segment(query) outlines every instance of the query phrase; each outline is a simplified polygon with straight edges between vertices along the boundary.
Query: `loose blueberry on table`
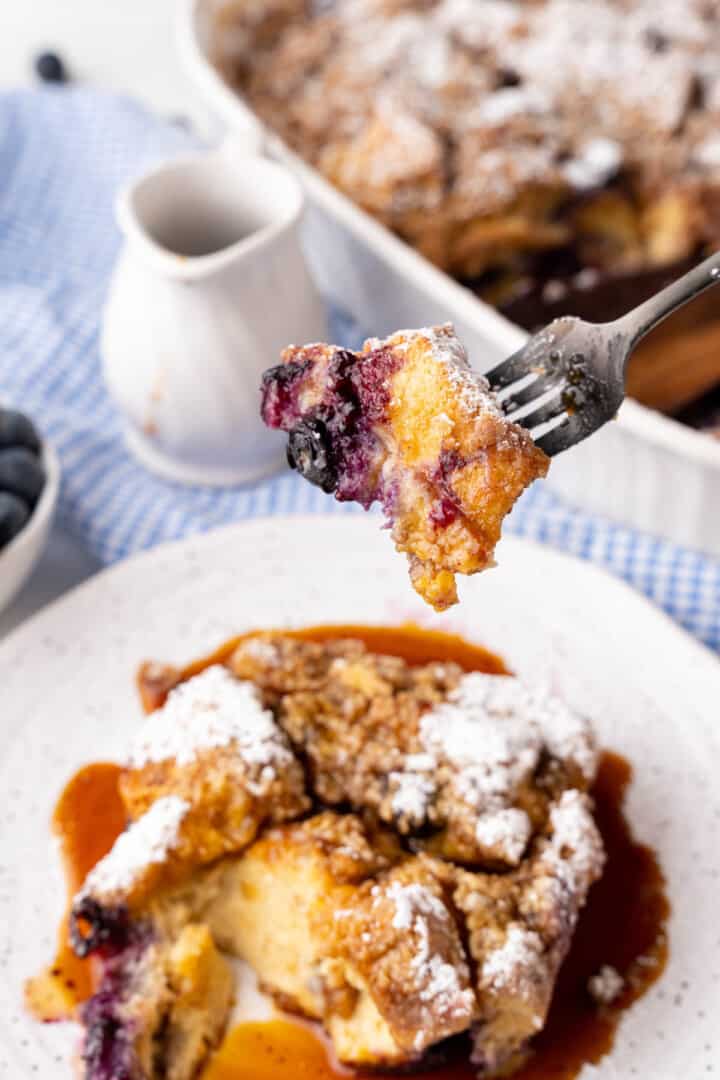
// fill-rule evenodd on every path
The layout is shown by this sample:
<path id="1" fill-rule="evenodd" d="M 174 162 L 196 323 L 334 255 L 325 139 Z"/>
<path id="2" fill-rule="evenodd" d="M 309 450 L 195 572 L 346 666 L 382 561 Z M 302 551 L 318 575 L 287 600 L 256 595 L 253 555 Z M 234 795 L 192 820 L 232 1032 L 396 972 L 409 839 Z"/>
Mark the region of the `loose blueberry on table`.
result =
<path id="1" fill-rule="evenodd" d="M 41 460 L 41 441 L 31 420 L 22 413 L 12 409 L 0 407 L 0 550 L 19 534 L 28 522 L 44 488 L 46 480 L 45 470 Z"/>
<path id="2" fill-rule="evenodd" d="M 34 59 L 34 67 L 36 75 L 41 82 L 48 83 L 62 84 L 69 81 L 67 70 L 61 56 L 52 51 L 46 51 L 37 55 Z"/>

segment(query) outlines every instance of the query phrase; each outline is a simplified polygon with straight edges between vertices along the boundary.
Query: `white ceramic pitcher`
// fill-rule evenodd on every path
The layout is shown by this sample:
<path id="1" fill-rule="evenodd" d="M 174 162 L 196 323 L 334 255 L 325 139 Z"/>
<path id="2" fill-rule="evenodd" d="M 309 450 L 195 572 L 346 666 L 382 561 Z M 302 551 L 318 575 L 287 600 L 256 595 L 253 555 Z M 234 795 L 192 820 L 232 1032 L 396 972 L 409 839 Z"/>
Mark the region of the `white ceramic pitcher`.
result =
<path id="1" fill-rule="evenodd" d="M 146 175 L 119 196 L 117 218 L 126 243 L 115 271 L 104 317 L 102 349 L 107 388 L 126 420 L 129 447 L 147 467 L 175 481 L 194 484 L 235 484 L 251 482 L 276 469 L 283 457 L 283 437 L 265 428 L 259 416 L 261 372 L 278 362 L 284 345 L 327 339 L 324 308 L 307 270 L 298 238 L 304 198 L 296 180 L 283 168 L 238 143 L 227 143 L 216 151 L 176 160 Z"/>

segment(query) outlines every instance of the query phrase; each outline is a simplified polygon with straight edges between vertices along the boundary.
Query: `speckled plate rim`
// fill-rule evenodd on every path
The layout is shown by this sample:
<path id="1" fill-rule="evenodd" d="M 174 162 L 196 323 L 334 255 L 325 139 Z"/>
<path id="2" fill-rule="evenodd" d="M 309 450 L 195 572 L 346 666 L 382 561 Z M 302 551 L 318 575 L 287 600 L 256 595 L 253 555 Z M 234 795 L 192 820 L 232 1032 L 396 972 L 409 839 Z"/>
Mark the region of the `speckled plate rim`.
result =
<path id="1" fill-rule="evenodd" d="M 715 780 L 720 764 L 720 663 L 629 587 L 593 567 L 523 540 L 504 540 L 498 552 L 498 569 L 463 583 L 461 606 L 440 617 L 429 612 L 410 590 L 404 563 L 374 519 L 353 516 L 261 519 L 160 547 L 102 573 L 35 616 L 0 644 L 0 1063 L 0 1077 L 17 1080 L 38 1076 L 70 1077 L 78 1033 L 73 1025 L 37 1025 L 22 1010 L 22 980 L 49 959 L 63 902 L 62 885 L 46 824 L 62 783 L 84 760 L 119 757 L 140 714 L 132 686 L 136 663 L 149 656 L 180 662 L 208 651 L 233 633 L 256 626 L 287 626 L 326 622 L 418 623 L 459 632 L 500 652 L 514 669 L 531 679 L 544 679 L 594 717 L 602 742 L 626 755 L 637 769 L 627 806 L 637 836 L 656 847 L 667 875 L 673 911 L 670 924 L 671 959 L 662 978 L 623 1020 L 613 1053 L 581 1075 L 606 1080 L 643 1076 L 664 1080 L 702 1076 L 720 1068 L 720 1052 L 715 1017 L 720 1001 L 720 945 L 715 896 L 720 875 L 720 790 Z"/>

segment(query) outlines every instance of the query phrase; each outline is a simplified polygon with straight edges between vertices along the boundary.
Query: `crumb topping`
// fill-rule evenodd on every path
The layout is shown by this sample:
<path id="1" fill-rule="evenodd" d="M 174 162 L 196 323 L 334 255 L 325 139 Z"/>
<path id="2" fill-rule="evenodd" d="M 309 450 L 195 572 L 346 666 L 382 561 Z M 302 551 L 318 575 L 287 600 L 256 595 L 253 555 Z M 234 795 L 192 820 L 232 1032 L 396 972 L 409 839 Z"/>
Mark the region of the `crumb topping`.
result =
<path id="1" fill-rule="evenodd" d="M 309 642 L 273 643 L 283 661 L 269 664 L 240 646 L 232 661 L 236 672 L 268 688 L 266 700 L 278 703 L 277 722 L 292 743 L 311 763 L 316 794 L 328 804 L 372 809 L 379 817 L 436 854 L 467 863 L 514 866 L 520 862 L 532 836 L 544 829 L 551 806 L 567 786 L 586 790 L 594 776 L 597 752 L 590 724 L 563 701 L 512 676 L 465 674 L 453 666 L 433 664 L 411 668 L 399 660 L 349 649 L 344 657 L 337 642 L 320 665 L 317 646 Z M 305 655 L 312 679 L 299 680 L 297 670 Z"/>
<path id="2" fill-rule="evenodd" d="M 137 881 L 151 865 L 164 863 L 170 853 L 178 844 L 180 827 L 190 808 L 190 804 L 177 796 L 167 796 L 157 800 L 145 814 L 134 822 L 118 837 L 109 853 L 100 860 L 87 876 L 77 899 L 87 896 L 102 898 L 130 892 Z"/>
<path id="3" fill-rule="evenodd" d="M 188 765 L 202 752 L 215 748 L 232 746 L 247 764 L 260 768 L 261 782 L 268 783 L 274 779 L 277 767 L 287 766 L 293 758 L 270 711 L 263 708 L 257 688 L 251 683 L 238 680 L 222 665 L 214 665 L 172 690 L 163 706 L 150 715 L 133 741 L 128 760 L 129 767 L 139 769 L 152 762 L 161 762 L 173 759 L 178 766 Z"/>
<path id="4" fill-rule="evenodd" d="M 588 782 L 593 778 L 597 755 L 589 725 L 558 698 L 528 688 L 517 678 L 473 673 L 465 676 L 444 702 L 434 707 L 420 719 L 420 735 L 424 753 L 406 758 L 407 780 L 395 779 L 396 797 L 410 794 L 412 809 L 416 811 L 430 800 L 431 785 L 442 783 L 443 766 L 451 768 L 449 783 L 456 797 L 476 813 L 475 837 L 484 848 L 494 849 L 511 864 L 519 863 L 533 829 L 527 812 L 511 805 L 519 788 L 526 783 L 538 767 L 544 750 L 561 760 L 575 762 Z M 419 759 L 423 769 L 416 772 Z"/>

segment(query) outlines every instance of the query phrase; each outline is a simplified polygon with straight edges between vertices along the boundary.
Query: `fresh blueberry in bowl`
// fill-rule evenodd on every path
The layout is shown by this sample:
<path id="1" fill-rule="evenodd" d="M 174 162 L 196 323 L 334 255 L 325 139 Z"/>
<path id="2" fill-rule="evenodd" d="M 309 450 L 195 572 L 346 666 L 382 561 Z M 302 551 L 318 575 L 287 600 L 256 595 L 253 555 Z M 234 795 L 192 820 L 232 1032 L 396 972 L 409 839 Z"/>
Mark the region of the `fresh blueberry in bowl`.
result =
<path id="1" fill-rule="evenodd" d="M 41 440 L 33 423 L 26 415 L 12 408 L 4 408 L 0 407 L 0 449 L 21 447 L 29 450 L 36 455 L 40 455 L 41 447 Z"/>
<path id="2" fill-rule="evenodd" d="M 46 480 L 46 474 L 41 454 L 41 441 L 34 425 L 28 417 L 14 409 L 0 407 L 0 549 L 16 537 L 26 525 L 42 493 Z"/>
<path id="3" fill-rule="evenodd" d="M 23 500 L 10 492 L 0 491 L 0 549 L 12 540 L 23 529 L 30 517 L 30 510 Z"/>
<path id="4" fill-rule="evenodd" d="M 46 542 L 59 487 L 59 468 L 56 457 L 50 446 L 42 440 L 33 421 L 21 411 L 0 405 L 0 610 L 8 603 L 26 579 L 38 558 Z"/>
<path id="5" fill-rule="evenodd" d="M 42 492 L 45 482 L 45 470 L 39 455 L 23 447 L 17 446 L 0 449 L 0 492 L 8 492 L 26 503 L 30 510 L 34 509 Z"/>

